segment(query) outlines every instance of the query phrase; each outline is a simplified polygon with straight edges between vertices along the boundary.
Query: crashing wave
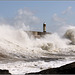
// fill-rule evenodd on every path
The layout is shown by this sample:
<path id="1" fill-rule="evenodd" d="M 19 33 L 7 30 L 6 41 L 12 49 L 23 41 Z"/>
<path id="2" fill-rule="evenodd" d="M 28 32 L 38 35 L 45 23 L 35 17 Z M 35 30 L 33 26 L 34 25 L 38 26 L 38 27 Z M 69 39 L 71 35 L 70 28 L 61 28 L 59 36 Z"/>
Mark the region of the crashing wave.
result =
<path id="1" fill-rule="evenodd" d="M 68 29 L 65 34 L 65 37 L 71 40 L 73 45 L 74 43 L 75 45 L 75 29 L 74 28 L 72 29 Z"/>

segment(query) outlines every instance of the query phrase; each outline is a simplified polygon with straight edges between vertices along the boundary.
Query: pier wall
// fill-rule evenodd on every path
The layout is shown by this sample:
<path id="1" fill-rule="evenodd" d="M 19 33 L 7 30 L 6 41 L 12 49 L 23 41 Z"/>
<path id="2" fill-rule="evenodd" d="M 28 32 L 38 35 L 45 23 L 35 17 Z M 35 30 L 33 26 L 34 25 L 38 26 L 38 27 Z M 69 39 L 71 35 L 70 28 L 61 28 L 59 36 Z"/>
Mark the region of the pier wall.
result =
<path id="1" fill-rule="evenodd" d="M 28 33 L 27 34 L 30 36 L 33 35 L 34 37 L 39 38 L 45 35 L 46 34 L 52 34 L 50 32 L 46 32 L 46 23 L 43 23 L 43 32 L 35 31 L 24 31 Z"/>
<path id="2" fill-rule="evenodd" d="M 45 32 L 33 31 L 26 31 L 27 34 L 31 36 L 32 34 L 35 38 L 39 38 L 47 34 L 52 34 L 49 32 Z"/>

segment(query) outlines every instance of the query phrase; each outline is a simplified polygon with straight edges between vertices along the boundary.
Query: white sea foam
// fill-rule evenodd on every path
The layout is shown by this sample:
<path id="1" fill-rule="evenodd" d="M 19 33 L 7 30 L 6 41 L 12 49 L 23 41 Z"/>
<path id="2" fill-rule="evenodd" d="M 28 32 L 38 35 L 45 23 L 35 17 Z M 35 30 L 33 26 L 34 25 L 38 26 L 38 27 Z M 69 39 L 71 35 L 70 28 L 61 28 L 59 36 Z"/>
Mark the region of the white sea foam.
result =
<path id="1" fill-rule="evenodd" d="M 4 64 L 0 64 L 0 68 L 2 69 L 6 69 L 9 70 L 10 73 L 15 74 L 23 74 L 33 72 L 38 72 L 45 69 L 52 68 L 59 67 L 66 64 L 70 63 L 75 62 L 75 61 L 71 59 L 72 60 L 67 59 L 69 60 L 66 59 L 65 60 L 53 61 L 47 62 L 43 61 L 39 61 L 29 62 L 21 61 L 10 63 Z"/>
<path id="2" fill-rule="evenodd" d="M 46 36 L 39 38 L 41 39 L 36 38 L 36 39 L 32 36 L 33 37 L 29 37 L 27 33 L 23 30 L 21 29 L 17 29 L 9 25 L 0 25 L 0 54 L 2 54 L 2 56 L 4 55 L 4 56 L 6 55 L 7 57 L 1 57 L 2 58 L 6 58 L 6 62 L 5 60 L 0 61 L 0 69 L 7 69 L 13 74 L 23 74 L 31 72 L 39 71 L 43 69 L 55 67 L 58 67 L 65 64 L 72 62 L 74 62 L 75 56 L 75 45 L 69 45 L 69 44 L 71 41 L 66 38 L 61 37 L 56 33 L 55 33 L 48 35 L 44 35 Z M 44 59 L 42 60 L 38 58 L 42 58 L 40 57 L 47 58 L 53 58 L 57 59 L 55 58 L 61 59 L 59 58 L 64 58 L 64 60 L 53 60 L 55 61 L 49 60 L 47 63 Z M 13 61 L 11 62 L 7 59 L 12 58 L 11 60 Z M 33 60 L 35 59 L 38 61 Z M 19 58 L 19 62 L 18 60 Z"/>

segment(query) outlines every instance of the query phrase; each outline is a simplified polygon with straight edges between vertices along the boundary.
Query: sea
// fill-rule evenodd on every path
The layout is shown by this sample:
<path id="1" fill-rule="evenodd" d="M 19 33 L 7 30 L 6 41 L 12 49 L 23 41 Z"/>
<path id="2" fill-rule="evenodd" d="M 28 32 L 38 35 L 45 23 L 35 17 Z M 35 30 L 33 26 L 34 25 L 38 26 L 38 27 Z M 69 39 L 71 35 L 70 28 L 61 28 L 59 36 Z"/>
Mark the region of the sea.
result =
<path id="1" fill-rule="evenodd" d="M 54 68 L 62 66 L 70 63 L 75 62 L 75 45 L 73 44 L 71 44 L 71 40 L 68 40 L 70 39 L 64 37 L 64 33 L 61 37 L 61 35 L 58 34 L 60 33 L 55 32 L 51 34 L 44 35 L 43 37 L 37 38 L 33 38 L 35 37 L 31 34 L 33 36 L 30 36 L 26 33 L 24 29 L 20 28 L 16 28 L 12 26 L 8 25 L 0 25 L 0 69 L 5 69 L 10 70 L 8 71 L 12 74 L 19 74 L 23 75 L 27 73 L 33 72 L 37 72 L 50 68 Z"/>

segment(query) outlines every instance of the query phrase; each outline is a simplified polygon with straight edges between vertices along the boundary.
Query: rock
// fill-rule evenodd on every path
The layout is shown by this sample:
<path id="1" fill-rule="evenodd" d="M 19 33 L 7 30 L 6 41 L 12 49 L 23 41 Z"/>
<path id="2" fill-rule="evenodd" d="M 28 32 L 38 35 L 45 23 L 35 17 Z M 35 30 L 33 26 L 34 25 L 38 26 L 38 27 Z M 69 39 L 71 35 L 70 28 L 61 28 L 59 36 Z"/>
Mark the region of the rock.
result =
<path id="1" fill-rule="evenodd" d="M 75 29 L 71 29 L 67 30 L 64 36 L 73 42 L 71 43 L 74 44 L 75 44 Z"/>
<path id="2" fill-rule="evenodd" d="M 0 68 L 0 74 L 4 74 L 7 75 L 5 74 L 10 75 L 12 74 L 8 72 L 10 71 L 8 70 L 1 70 Z"/>
<path id="3" fill-rule="evenodd" d="M 71 63 L 57 68 L 52 68 L 44 70 L 39 72 L 26 74 L 24 75 L 29 75 L 34 74 L 32 75 L 38 74 L 42 75 L 43 74 L 75 74 L 75 62 L 73 63 Z"/>

